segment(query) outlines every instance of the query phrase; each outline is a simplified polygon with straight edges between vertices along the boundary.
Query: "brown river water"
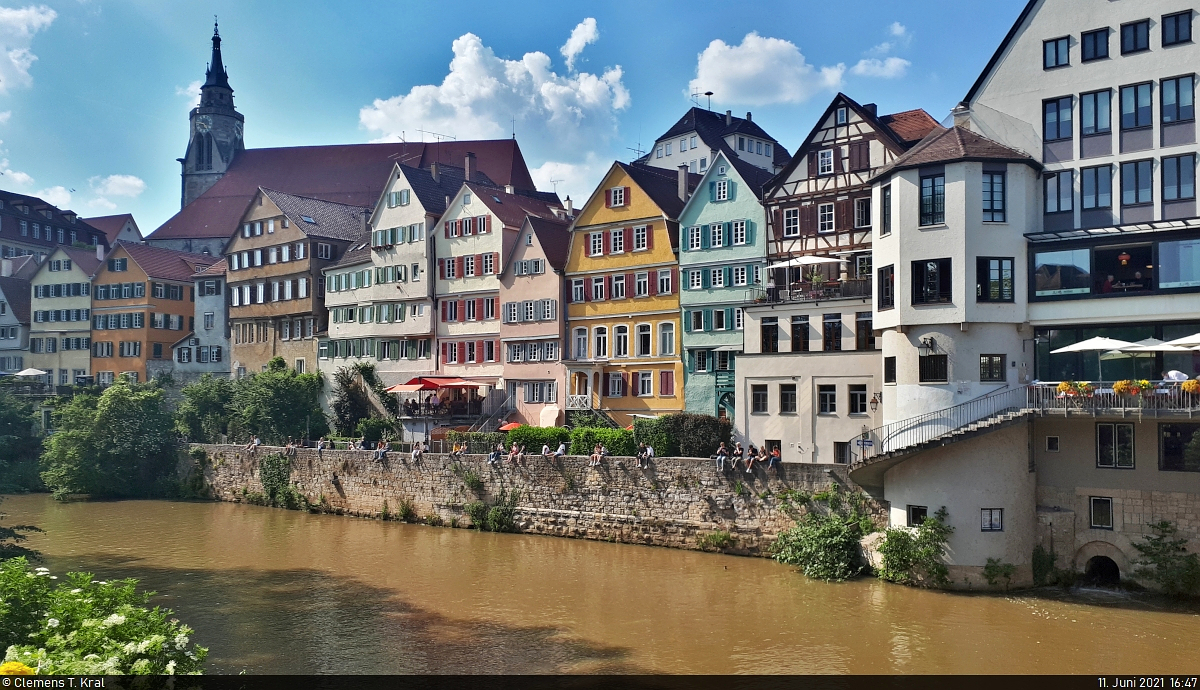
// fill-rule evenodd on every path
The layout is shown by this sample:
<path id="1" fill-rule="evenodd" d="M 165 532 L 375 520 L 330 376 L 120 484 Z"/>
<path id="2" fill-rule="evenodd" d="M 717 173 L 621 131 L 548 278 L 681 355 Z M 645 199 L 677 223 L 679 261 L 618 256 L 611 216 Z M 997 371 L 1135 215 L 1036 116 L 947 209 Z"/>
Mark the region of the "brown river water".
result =
<path id="1" fill-rule="evenodd" d="M 1200 673 L 1200 607 L 1176 605 L 1151 596 L 1096 590 L 983 595 L 922 591 L 865 578 L 844 584 L 809 581 L 794 569 L 763 559 L 537 536 L 486 533 L 286 511 L 238 504 L 141 501 L 58 504 L 44 495 L 9 496 L 2 505 L 7 524 L 33 523 L 46 531 L 29 539 L 52 571 L 87 570 L 103 578 L 135 577 L 159 595 L 154 599 L 196 630 L 195 641 L 210 648 L 210 673 L 743 673 L 1085 673 Z"/>

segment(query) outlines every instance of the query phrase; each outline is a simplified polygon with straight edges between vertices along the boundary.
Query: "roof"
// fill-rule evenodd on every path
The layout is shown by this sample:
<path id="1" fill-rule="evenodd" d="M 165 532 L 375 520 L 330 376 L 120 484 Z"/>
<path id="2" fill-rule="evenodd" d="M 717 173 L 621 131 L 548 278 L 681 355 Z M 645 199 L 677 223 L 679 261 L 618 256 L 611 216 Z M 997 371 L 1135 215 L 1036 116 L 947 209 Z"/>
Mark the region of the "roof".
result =
<path id="1" fill-rule="evenodd" d="M 997 161 L 1025 163 L 1038 170 L 1042 166 L 1028 155 L 999 143 L 961 126 L 956 126 L 932 133 L 907 152 L 877 173 L 876 178 L 887 175 L 899 170 L 909 169 L 921 166 L 954 161 Z"/>
<path id="2" fill-rule="evenodd" d="M 462 165 L 467 152 L 475 152 L 477 168 L 496 184 L 511 184 L 520 189 L 536 189 L 516 140 L 505 140 L 457 141 L 434 143 L 411 142 L 252 149 L 239 152 L 224 175 L 207 191 L 164 223 L 147 237 L 148 241 L 193 238 L 228 238 L 234 233 L 247 206 L 261 187 L 284 190 L 294 194 L 356 206 L 375 206 L 396 163 L 424 169 L 434 162 Z"/>
<path id="3" fill-rule="evenodd" d="M 308 236 L 347 241 L 362 239 L 366 233 L 365 224 L 365 216 L 370 213 L 370 208 L 326 201 L 310 197 L 296 195 L 265 188 L 261 188 L 262 193 L 278 206 L 280 210 L 294 225 L 299 230 Z"/>
<path id="4" fill-rule="evenodd" d="M 107 238 L 110 244 L 117 241 L 119 234 L 127 222 L 133 222 L 133 218 L 132 214 L 121 214 L 82 219 L 87 223 L 93 227 L 102 231 Z M 136 228 L 136 221 L 133 226 Z"/>
<path id="5" fill-rule="evenodd" d="M 0 277 L 0 289 L 8 303 L 15 318 L 21 323 L 30 323 L 30 312 L 31 292 L 30 281 L 11 277 Z"/>
<path id="6" fill-rule="evenodd" d="M 95 274 L 103 262 L 101 259 L 97 258 L 95 250 L 81 249 L 70 247 L 62 247 L 61 250 L 74 264 L 90 276 Z"/>
<path id="7" fill-rule="evenodd" d="M 136 264 L 151 278 L 190 283 L 199 266 L 213 265 L 214 257 L 208 255 L 192 253 L 135 243 L 117 242 L 114 248 L 122 248 Z"/>
<path id="8" fill-rule="evenodd" d="M 324 268 L 326 270 L 370 262 L 372 259 L 372 248 L 369 241 L 359 243 L 351 246 L 340 259 Z"/>
<path id="9" fill-rule="evenodd" d="M 52 224 L 65 230 L 78 232 L 85 241 L 88 234 L 97 233 L 100 244 L 109 245 L 105 234 L 89 224 L 86 220 L 78 217 L 73 211 L 61 209 L 38 197 L 8 191 L 0 190 L 0 206 L 6 210 L 19 204 L 29 206 L 29 214 L 10 211 L 4 214 L 4 225 L 28 218 L 31 222 Z M 21 242 L 27 244 L 41 244 L 51 249 L 63 246 L 48 237 L 38 238 L 23 235 Z M 46 211 L 50 213 L 49 217 L 44 216 Z M 16 228 L 12 227 L 15 236 Z"/>
<path id="10" fill-rule="evenodd" d="M 553 208 L 563 208 L 555 193 L 539 193 L 535 196 L 508 193 L 502 188 L 476 183 L 467 183 L 467 188 L 497 216 L 506 227 L 521 228 L 527 215 L 555 218 Z"/>
<path id="11" fill-rule="evenodd" d="M 31 254 L 12 257 L 4 260 L 11 262 L 11 272 L 9 276 L 28 279 L 37 272 L 39 266 L 36 255 Z"/>
<path id="12" fill-rule="evenodd" d="M 678 196 L 678 171 L 662 169 L 644 165 L 617 162 L 616 165 L 621 167 L 631 178 L 651 199 L 668 218 L 677 220 L 686 202 Z M 689 194 L 695 191 L 703 176 L 695 173 L 688 173 L 688 190 Z"/>
<path id="13" fill-rule="evenodd" d="M 877 119 L 899 139 L 911 146 L 918 142 L 931 132 L 940 127 L 939 123 L 923 109 L 915 109 L 881 116 Z"/>
<path id="14" fill-rule="evenodd" d="M 768 171 L 753 165 L 741 159 L 726 145 L 721 151 L 725 158 L 736 171 L 745 183 L 755 194 L 760 201 L 764 195 L 764 189 L 768 182 L 774 178 L 774 174 Z"/>
<path id="15" fill-rule="evenodd" d="M 730 124 L 726 124 L 726 115 L 699 107 L 692 107 L 656 141 L 667 139 L 694 131 L 711 149 L 718 149 L 718 141 L 724 141 L 725 136 L 736 133 L 752 136 L 773 142 L 773 163 L 777 166 L 781 166 L 787 162 L 790 157 L 786 149 L 779 144 L 777 140 L 751 120 L 729 115 Z M 648 154 L 638 161 L 649 160 Z"/>
<path id="16" fill-rule="evenodd" d="M 217 262 L 210 266 L 197 271 L 193 276 L 193 278 L 201 277 L 224 276 L 228 270 L 227 260 L 221 257 Z"/>
<path id="17" fill-rule="evenodd" d="M 1008 32 L 962 101 L 965 103 L 970 104 L 1004 54 L 1021 27 L 1032 12 L 1039 0 L 1029 0 Z"/>
<path id="18" fill-rule="evenodd" d="M 527 221 L 534 232 L 549 264 L 555 269 L 561 271 L 565 270 L 570 244 L 569 221 L 550 218 L 527 216 Z"/>
<path id="19" fill-rule="evenodd" d="M 440 217 L 445 211 L 447 195 L 452 198 L 457 194 L 465 180 L 465 169 L 461 167 L 438 163 L 438 180 L 434 181 L 431 169 L 418 168 L 407 165 L 398 165 L 399 169 L 404 176 L 426 212 Z M 471 181 L 492 185 L 496 184 L 481 171 L 476 170 Z"/>

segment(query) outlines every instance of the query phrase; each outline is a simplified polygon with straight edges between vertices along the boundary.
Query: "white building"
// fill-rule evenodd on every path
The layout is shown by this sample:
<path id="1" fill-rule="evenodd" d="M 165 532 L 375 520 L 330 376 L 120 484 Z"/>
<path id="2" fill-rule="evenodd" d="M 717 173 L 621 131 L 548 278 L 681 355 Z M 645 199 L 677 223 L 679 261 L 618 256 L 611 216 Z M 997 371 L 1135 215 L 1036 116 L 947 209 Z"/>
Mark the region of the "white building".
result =
<path id="1" fill-rule="evenodd" d="M 723 150 L 756 167 L 775 173 L 787 163 L 790 157 L 786 149 L 757 124 L 752 121 L 752 114 L 748 111 L 745 118 L 735 117 L 730 110 L 723 114 L 694 106 L 657 140 L 648 153 L 633 163 L 675 171 L 682 165 L 688 165 L 688 173 L 703 174 L 714 161 L 718 151 Z"/>

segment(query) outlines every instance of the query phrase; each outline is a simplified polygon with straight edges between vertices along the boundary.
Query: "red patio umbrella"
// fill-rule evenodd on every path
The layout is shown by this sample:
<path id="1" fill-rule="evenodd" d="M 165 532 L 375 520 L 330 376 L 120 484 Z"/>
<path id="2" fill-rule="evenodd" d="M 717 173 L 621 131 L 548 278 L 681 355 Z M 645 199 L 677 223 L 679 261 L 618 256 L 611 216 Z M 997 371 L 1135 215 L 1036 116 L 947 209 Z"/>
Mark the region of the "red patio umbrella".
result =
<path id="1" fill-rule="evenodd" d="M 522 424 L 514 422 L 510 422 L 502 425 L 497 429 L 500 431 L 510 431 L 517 428 L 522 426 Z"/>

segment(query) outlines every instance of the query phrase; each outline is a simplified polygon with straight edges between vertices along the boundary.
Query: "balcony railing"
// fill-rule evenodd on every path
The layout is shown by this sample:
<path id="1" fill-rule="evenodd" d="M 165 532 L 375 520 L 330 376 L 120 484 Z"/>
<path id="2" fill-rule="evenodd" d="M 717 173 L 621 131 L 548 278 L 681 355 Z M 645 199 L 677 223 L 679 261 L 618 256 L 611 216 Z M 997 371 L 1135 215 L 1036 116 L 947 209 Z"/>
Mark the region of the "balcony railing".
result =
<path id="1" fill-rule="evenodd" d="M 863 298 L 870 299 L 872 295 L 872 280 L 868 278 L 839 280 L 820 283 L 802 282 L 793 283 L 789 286 L 778 288 L 775 295 L 771 295 L 768 289 L 766 296 L 767 301 L 786 302 L 805 302 L 835 299 L 856 298 Z"/>
<path id="2" fill-rule="evenodd" d="M 1144 413 L 1157 414 L 1161 412 L 1200 413 L 1200 394 L 1191 394 L 1184 392 L 1180 383 L 1154 381 L 1144 388 L 1136 387 L 1137 393 L 1130 391 L 1118 393 L 1114 390 L 1114 382 L 1089 382 L 1081 390 L 1078 384 L 1060 392 L 1058 382 L 1041 383 L 1029 386 L 1029 408 L 1048 412 L 1061 411 L 1065 414 L 1075 411 L 1095 414 L 1100 413 L 1127 413 L 1133 411 Z"/>
<path id="3" fill-rule="evenodd" d="M 583 410 L 592 409 L 592 397 L 588 394 L 582 395 L 568 395 L 566 402 L 566 409 L 571 410 Z"/>

